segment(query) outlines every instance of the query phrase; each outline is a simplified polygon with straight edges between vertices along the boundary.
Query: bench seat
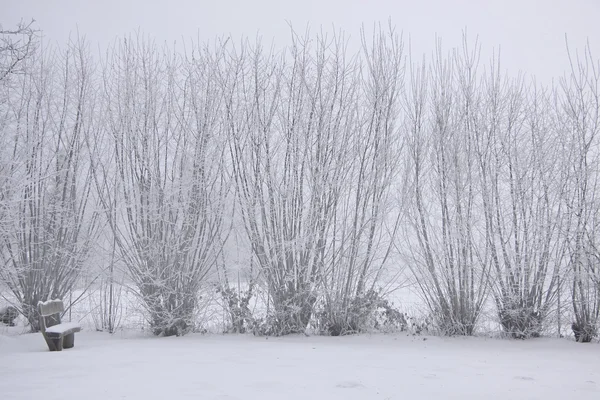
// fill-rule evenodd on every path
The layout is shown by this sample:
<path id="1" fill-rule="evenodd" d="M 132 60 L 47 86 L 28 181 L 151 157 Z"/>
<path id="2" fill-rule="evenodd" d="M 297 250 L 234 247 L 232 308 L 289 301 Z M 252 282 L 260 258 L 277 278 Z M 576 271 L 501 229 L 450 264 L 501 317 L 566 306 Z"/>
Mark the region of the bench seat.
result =
<path id="1" fill-rule="evenodd" d="M 46 329 L 46 334 L 50 337 L 58 337 L 81 331 L 81 328 L 79 324 L 71 322 L 66 322 L 68 323 L 63 323 L 51 326 Z"/>

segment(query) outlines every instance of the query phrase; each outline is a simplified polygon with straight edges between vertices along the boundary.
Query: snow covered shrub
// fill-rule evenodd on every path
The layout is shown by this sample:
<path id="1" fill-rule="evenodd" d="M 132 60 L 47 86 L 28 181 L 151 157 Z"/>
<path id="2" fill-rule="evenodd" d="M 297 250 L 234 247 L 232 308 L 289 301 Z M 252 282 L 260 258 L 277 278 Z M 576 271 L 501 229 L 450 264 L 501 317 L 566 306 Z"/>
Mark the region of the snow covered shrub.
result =
<path id="1" fill-rule="evenodd" d="M 340 304 L 330 304 L 325 302 L 320 311 L 316 313 L 317 326 L 320 333 L 335 336 L 339 336 L 358 333 L 372 330 L 389 331 L 405 331 L 408 327 L 405 315 L 391 305 L 392 304 L 377 291 L 373 290 L 369 290 L 365 295 L 355 297 L 344 307 Z M 338 306 L 333 309 L 332 306 Z"/>
<path id="2" fill-rule="evenodd" d="M 599 253 L 594 244 L 591 246 L 587 243 L 587 251 L 574 251 L 575 255 L 571 257 L 571 266 L 573 271 L 572 280 L 572 303 L 575 321 L 572 324 L 572 330 L 575 336 L 577 342 L 591 342 L 598 334 L 597 326 L 600 319 L 600 267 L 597 262 Z M 590 247 L 594 249 L 593 254 Z"/>
<path id="3" fill-rule="evenodd" d="M 270 314 L 265 317 L 261 317 L 253 319 L 251 330 L 252 334 L 256 336 L 281 336 L 283 335 L 278 329 L 276 321 L 276 317 L 272 314 Z"/>
<path id="4" fill-rule="evenodd" d="M 504 332 L 517 339 L 524 339 L 534 337 L 540 337 L 542 333 L 543 324 L 545 313 L 532 306 L 527 305 L 522 302 L 509 301 L 499 305 L 499 313 L 500 322 Z"/>
<path id="5" fill-rule="evenodd" d="M 379 294 L 373 290 L 370 291 L 361 296 L 357 296 L 350 300 L 348 304 L 338 303 L 326 303 L 323 309 L 317 315 L 319 332 L 333 336 L 338 336 L 352 334 L 364 331 L 369 327 L 373 325 L 373 321 L 375 314 L 380 302 Z"/>
<path id="6" fill-rule="evenodd" d="M 247 290 L 236 289 L 229 287 L 217 287 L 217 293 L 220 294 L 224 303 L 225 310 L 229 317 L 229 325 L 224 329 L 228 333 L 245 333 L 253 328 L 254 324 L 254 320 L 249 304 L 253 294 L 254 285 L 252 283 Z"/>
<path id="7" fill-rule="evenodd" d="M 271 328 L 276 335 L 284 335 L 292 333 L 304 333 L 312 316 L 314 305 L 316 301 L 316 296 L 309 292 L 305 292 L 295 294 L 285 295 L 279 298 L 275 297 L 274 304 L 274 312 L 271 316 L 270 322 Z"/>
<path id="8" fill-rule="evenodd" d="M 216 293 L 220 298 L 219 304 L 225 313 L 224 333 L 244 333 L 252 331 L 256 327 L 256 322 L 250 304 L 253 297 L 256 301 L 256 294 L 260 295 L 258 283 L 258 277 L 253 258 L 244 252 L 243 259 L 231 260 L 227 261 L 227 255 L 223 253 L 217 265 L 218 281 L 215 288 Z M 235 247 L 240 248 L 240 242 L 236 232 L 232 231 L 228 238 Z"/>
<path id="9" fill-rule="evenodd" d="M 315 295 L 307 294 L 303 294 L 302 296 L 285 300 L 274 301 L 271 309 L 267 310 L 267 315 L 263 318 L 255 318 L 253 324 L 252 330 L 255 335 L 262 336 L 281 336 L 298 333 L 305 333 L 307 327 L 313 314 L 313 308 L 316 301 Z"/>
<path id="10" fill-rule="evenodd" d="M 571 279 L 573 280 L 572 289 L 572 303 L 575 320 L 572 325 L 572 329 L 578 342 L 590 342 L 593 338 L 597 336 L 597 325 L 600 320 L 600 268 L 597 264 L 597 255 L 592 256 L 588 254 L 588 257 L 579 257 L 579 261 L 576 257 L 572 257 L 572 267 L 574 273 Z"/>
<path id="11" fill-rule="evenodd" d="M 581 325 L 576 322 L 572 323 L 572 330 L 574 334 L 576 341 L 583 343 L 588 343 L 598 336 L 598 331 L 596 326 L 591 324 L 581 324 Z"/>
<path id="12" fill-rule="evenodd" d="M 8 306 L 0 308 L 0 322 L 1 322 L 9 326 L 15 326 L 14 320 L 18 317 L 19 313 L 17 309 L 15 307 L 11 306 Z"/>
<path id="13" fill-rule="evenodd" d="M 106 331 L 109 333 L 114 333 L 120 324 L 122 316 L 122 307 L 121 302 L 123 289 L 122 285 L 109 282 L 105 280 L 100 280 L 100 286 L 95 294 L 90 297 L 90 304 L 92 308 L 91 314 L 95 327 L 96 331 Z"/>
<path id="14" fill-rule="evenodd" d="M 474 334 L 478 315 L 477 318 L 473 314 L 460 310 L 460 308 L 448 307 L 446 303 L 444 306 L 433 310 L 432 313 L 436 330 L 442 335 L 449 336 L 462 335 L 469 336 Z"/>
<path id="15" fill-rule="evenodd" d="M 393 332 L 398 331 L 403 332 L 409 330 L 409 320 L 406 314 L 400 311 L 390 302 L 386 299 L 382 298 L 379 303 L 376 312 L 374 328 L 381 331 L 389 331 Z"/>
<path id="16" fill-rule="evenodd" d="M 409 316 L 406 318 L 407 326 L 407 331 L 413 335 L 419 335 L 427 333 L 435 333 L 436 331 L 433 318 L 429 316 L 421 317 Z"/>

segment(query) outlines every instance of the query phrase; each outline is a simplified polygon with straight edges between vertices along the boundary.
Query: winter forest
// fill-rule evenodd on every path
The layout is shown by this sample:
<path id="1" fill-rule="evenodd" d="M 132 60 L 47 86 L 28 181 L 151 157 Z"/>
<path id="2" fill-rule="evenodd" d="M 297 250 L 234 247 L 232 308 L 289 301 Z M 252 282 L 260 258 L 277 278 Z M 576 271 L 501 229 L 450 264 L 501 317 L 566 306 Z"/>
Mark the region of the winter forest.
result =
<path id="1" fill-rule="evenodd" d="M 471 335 L 492 330 L 512 338 L 568 335 L 583 343 L 597 338 L 600 313 L 600 115 L 600 63 L 588 47 L 565 43 L 565 55 L 572 68 L 549 84 L 538 83 L 534 76 L 504 74 L 500 52 L 484 59 L 478 38 L 465 34 L 462 47 L 445 48 L 441 39 L 432 43 L 430 55 L 411 54 L 409 40 L 390 23 L 363 29 L 358 50 L 350 50 L 344 31 L 301 32 L 290 29 L 291 45 L 281 49 L 255 39 L 228 38 L 174 45 L 159 44 L 140 32 L 115 40 L 109 49 L 98 53 L 81 37 L 59 46 L 44 42 L 35 24 L 20 23 L 0 31 L 0 302 L 14 306 L 33 333 L 39 330 L 38 302 L 61 298 L 72 311 L 85 309 L 96 329 L 115 333 L 134 309 L 143 316 L 143 326 L 155 335 L 169 336 L 210 329 L 209 320 L 220 317 L 219 331 L 275 336 L 307 332 L 336 336 L 361 332 L 405 330 L 441 335 Z"/>

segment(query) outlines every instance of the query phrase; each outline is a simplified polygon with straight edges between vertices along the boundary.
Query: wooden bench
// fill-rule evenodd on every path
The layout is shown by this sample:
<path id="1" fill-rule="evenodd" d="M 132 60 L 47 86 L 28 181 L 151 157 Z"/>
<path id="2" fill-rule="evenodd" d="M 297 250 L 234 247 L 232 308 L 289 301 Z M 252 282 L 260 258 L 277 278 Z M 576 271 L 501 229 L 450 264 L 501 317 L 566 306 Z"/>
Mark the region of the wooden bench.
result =
<path id="1" fill-rule="evenodd" d="M 62 351 L 63 347 L 65 349 L 74 347 L 74 333 L 81 331 L 80 325 L 76 323 L 61 323 L 61 315 L 64 311 L 64 305 L 62 300 L 50 300 L 38 303 L 40 329 L 47 344 L 50 351 Z"/>

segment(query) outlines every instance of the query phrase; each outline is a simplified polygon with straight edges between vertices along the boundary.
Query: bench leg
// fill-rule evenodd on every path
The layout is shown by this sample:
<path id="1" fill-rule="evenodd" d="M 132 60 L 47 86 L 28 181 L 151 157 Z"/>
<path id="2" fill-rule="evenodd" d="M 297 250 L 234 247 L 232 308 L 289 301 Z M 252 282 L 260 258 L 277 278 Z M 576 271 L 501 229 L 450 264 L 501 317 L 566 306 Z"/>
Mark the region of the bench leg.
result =
<path id="1" fill-rule="evenodd" d="M 65 337 L 61 337 L 55 340 L 56 344 L 56 349 L 57 351 L 61 351 L 63 350 L 64 338 Z"/>
<path id="2" fill-rule="evenodd" d="M 74 333 L 72 333 L 65 336 L 64 335 L 63 344 L 63 348 L 66 349 L 73 348 L 74 346 Z"/>
<path id="3" fill-rule="evenodd" d="M 48 339 L 47 342 L 50 351 L 62 351 L 63 347 L 63 337 L 54 339 Z"/>
<path id="4" fill-rule="evenodd" d="M 55 351 L 56 349 L 56 344 L 54 339 L 50 338 L 48 338 L 44 333 L 44 338 L 50 351 Z"/>

